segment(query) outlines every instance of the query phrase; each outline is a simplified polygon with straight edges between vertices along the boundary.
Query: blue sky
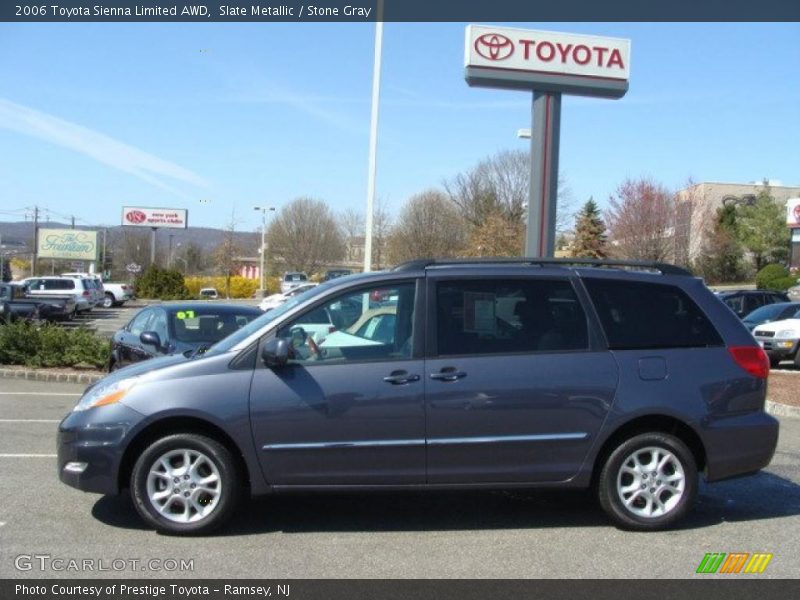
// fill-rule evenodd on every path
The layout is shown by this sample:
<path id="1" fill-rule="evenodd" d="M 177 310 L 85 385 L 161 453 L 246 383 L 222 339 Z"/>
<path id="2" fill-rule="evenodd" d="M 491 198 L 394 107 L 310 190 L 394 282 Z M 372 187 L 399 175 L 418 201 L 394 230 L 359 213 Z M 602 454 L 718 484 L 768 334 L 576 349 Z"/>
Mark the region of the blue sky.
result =
<path id="1" fill-rule="evenodd" d="M 189 208 L 191 225 L 224 226 L 235 207 L 238 229 L 255 229 L 260 221 L 253 204 L 283 204 L 302 194 L 324 199 L 336 210 L 365 206 L 374 25 L 364 24 L 3 24 L 0 34 L 0 220 L 10 220 L 14 209 L 36 204 L 79 217 L 79 223 L 117 224 L 122 204 Z M 561 170 L 577 203 L 592 195 L 602 204 L 625 177 L 649 176 L 677 189 L 685 180 L 746 182 L 767 177 L 800 184 L 800 24 L 517 23 L 513 26 L 631 38 L 631 90 L 622 101 L 565 97 L 562 114 Z M 385 24 L 377 191 L 394 213 L 411 194 L 433 187 L 500 149 L 526 148 L 514 133 L 531 122 L 529 93 L 468 88 L 463 77 L 463 23 L 425 24 Z"/>

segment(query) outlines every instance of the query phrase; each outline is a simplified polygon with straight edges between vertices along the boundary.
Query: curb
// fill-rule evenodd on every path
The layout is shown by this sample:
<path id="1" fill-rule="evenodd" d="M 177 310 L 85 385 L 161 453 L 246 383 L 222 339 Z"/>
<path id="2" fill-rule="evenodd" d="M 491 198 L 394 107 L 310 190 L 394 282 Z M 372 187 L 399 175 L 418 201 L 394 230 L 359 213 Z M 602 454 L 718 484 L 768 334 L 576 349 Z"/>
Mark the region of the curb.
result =
<path id="1" fill-rule="evenodd" d="M 18 379 L 47 382 L 77 383 L 82 384 L 91 384 L 101 379 L 105 375 L 89 373 L 63 373 L 51 372 L 33 369 L 16 369 L 0 368 L 0 379 Z"/>
<path id="2" fill-rule="evenodd" d="M 777 403 L 767 400 L 766 405 L 766 412 L 774 416 L 793 418 L 800 418 L 800 407 L 793 406 Z"/>

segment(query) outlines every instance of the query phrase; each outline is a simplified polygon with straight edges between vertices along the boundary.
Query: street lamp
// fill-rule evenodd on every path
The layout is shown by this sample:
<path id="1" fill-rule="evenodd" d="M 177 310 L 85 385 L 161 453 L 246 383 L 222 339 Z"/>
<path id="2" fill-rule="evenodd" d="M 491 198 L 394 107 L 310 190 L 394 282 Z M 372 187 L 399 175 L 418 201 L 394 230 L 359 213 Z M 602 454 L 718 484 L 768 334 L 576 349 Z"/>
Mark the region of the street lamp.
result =
<path id="1" fill-rule="evenodd" d="M 266 266 L 265 268 L 266 260 L 266 216 L 268 211 L 274 211 L 277 209 L 272 206 L 255 206 L 254 210 L 262 212 L 262 225 L 261 248 L 260 271 L 260 281 L 261 279 L 260 287 L 265 297 L 266 295 Z"/>

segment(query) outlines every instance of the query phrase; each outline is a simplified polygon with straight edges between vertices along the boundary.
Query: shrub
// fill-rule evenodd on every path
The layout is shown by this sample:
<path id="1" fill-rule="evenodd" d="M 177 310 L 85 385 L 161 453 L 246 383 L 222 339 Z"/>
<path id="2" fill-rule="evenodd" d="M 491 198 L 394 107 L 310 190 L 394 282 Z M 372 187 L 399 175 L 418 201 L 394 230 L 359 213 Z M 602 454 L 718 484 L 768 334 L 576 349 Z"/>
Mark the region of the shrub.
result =
<path id="1" fill-rule="evenodd" d="M 141 297 L 168 300 L 176 300 L 187 299 L 191 297 L 185 285 L 183 276 L 179 271 L 171 269 L 162 269 L 155 265 L 151 265 L 137 279 L 135 284 L 137 295 Z"/>
<path id="2" fill-rule="evenodd" d="M 40 324 L 20 320 L 0 327 L 0 363 L 38 367 L 86 367 L 103 368 L 107 362 L 109 351 L 109 342 L 98 337 L 90 330 L 78 328 L 66 328 L 52 323 Z"/>
<path id="3" fill-rule="evenodd" d="M 775 284 L 777 280 L 785 279 L 789 277 L 789 273 L 787 269 L 781 265 L 777 264 L 768 264 L 759 271 L 756 275 L 756 284 L 758 289 L 780 289 L 775 287 Z"/>
<path id="4" fill-rule="evenodd" d="M 217 277 L 190 277 L 185 280 L 186 286 L 191 297 L 198 297 L 200 289 L 208 287 L 214 287 L 223 297 L 225 293 L 225 277 L 219 276 Z M 230 298 L 251 298 L 260 285 L 260 281 L 246 278 L 239 276 L 232 276 L 230 279 Z M 279 282 L 278 278 L 272 277 L 267 277 L 267 286 L 271 293 L 276 293 L 279 289 Z"/>
<path id="5" fill-rule="evenodd" d="M 782 277 L 772 281 L 771 285 L 768 289 L 779 291 L 785 291 L 794 286 L 798 284 L 797 278 L 793 277 Z"/>

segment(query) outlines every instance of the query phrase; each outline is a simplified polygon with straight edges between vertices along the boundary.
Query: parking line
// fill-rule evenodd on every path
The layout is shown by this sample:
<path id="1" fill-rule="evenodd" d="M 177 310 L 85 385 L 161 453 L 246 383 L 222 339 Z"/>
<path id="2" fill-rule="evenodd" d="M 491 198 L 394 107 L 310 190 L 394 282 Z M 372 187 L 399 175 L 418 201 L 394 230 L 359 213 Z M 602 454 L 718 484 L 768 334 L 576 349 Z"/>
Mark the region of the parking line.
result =
<path id="1" fill-rule="evenodd" d="M 58 456 L 55 454 L 0 454 L 0 458 L 55 458 Z"/>
<path id="2" fill-rule="evenodd" d="M 57 419 L 0 419 L 0 423 L 58 423 L 61 421 Z"/>

